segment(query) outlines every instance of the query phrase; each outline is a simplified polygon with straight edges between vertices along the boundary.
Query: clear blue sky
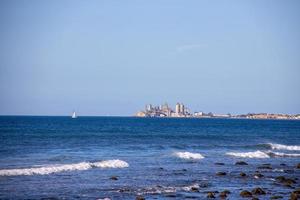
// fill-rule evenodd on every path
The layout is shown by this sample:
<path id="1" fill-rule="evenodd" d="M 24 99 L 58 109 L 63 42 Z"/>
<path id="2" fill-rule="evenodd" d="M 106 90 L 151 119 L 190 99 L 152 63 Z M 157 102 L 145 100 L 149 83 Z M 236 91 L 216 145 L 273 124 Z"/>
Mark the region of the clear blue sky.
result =
<path id="1" fill-rule="evenodd" d="M 100 1 L 77 1 L 1 0 L 0 8 L 0 114 L 59 115 L 69 115 L 74 108 L 80 115 L 130 115 L 143 108 L 146 103 L 158 104 L 166 102 L 173 106 L 178 101 L 184 103 L 194 111 L 225 113 L 269 112 L 278 113 L 300 113 L 300 1 L 282 0 L 216 1 L 212 0 L 202 1 L 151 0 L 147 1 Z"/>

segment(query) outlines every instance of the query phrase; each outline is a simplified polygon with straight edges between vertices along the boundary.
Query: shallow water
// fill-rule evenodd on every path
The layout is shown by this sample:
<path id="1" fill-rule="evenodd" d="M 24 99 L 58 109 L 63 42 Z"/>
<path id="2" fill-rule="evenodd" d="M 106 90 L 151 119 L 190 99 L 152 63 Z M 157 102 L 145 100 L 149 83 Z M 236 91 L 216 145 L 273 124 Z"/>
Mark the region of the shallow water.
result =
<path id="1" fill-rule="evenodd" d="M 282 175 L 293 178 L 300 177 L 300 170 L 295 168 L 296 164 L 300 162 L 300 121 L 284 120 L 211 119 L 136 118 L 130 117 L 81 117 L 74 119 L 67 117 L 0 117 L 0 198 L 25 199 L 57 198 L 62 199 L 99 199 L 107 197 L 114 199 L 133 199 L 138 195 L 142 195 L 148 199 L 183 199 L 187 198 L 206 199 L 206 191 L 221 191 L 228 188 L 231 192 L 230 199 L 239 199 L 241 188 L 250 190 L 258 186 L 263 188 L 268 194 L 258 197 L 262 199 L 269 199 L 271 195 L 282 195 L 286 200 L 293 189 L 282 185 L 273 179 L 277 176 Z M 272 169 L 257 169 L 261 164 L 271 163 Z M 245 161 L 250 165 L 240 166 L 234 165 L 236 161 Z M 254 174 L 258 170 L 265 176 L 257 179 Z M 242 179 L 239 175 L 240 172 L 245 172 L 248 176 Z M 219 171 L 228 173 L 224 176 L 215 176 Z M 117 176 L 118 180 L 110 180 L 111 176 Z M 292 187 L 299 187 L 299 179 Z M 191 188 L 197 188 L 200 192 L 193 192 Z M 220 161 L 225 165 L 215 165 Z M 286 166 L 279 165 L 284 162 Z"/>

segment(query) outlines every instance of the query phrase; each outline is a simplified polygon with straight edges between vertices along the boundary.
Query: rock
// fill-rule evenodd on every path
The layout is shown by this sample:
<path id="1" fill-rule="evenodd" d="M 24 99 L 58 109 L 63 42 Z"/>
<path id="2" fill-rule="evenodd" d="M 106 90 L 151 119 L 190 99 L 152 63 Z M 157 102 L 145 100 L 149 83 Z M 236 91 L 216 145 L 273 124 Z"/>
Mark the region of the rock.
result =
<path id="1" fill-rule="evenodd" d="M 118 177 L 117 176 L 113 176 L 109 178 L 112 180 L 118 180 Z"/>
<path id="2" fill-rule="evenodd" d="M 228 190 L 224 190 L 224 191 L 221 192 L 227 194 L 228 194 L 232 193 Z"/>
<path id="3" fill-rule="evenodd" d="M 284 180 L 284 183 L 287 184 L 291 185 L 296 183 L 296 181 L 292 179 L 288 178 Z"/>
<path id="4" fill-rule="evenodd" d="M 272 167 L 268 165 L 263 165 L 256 168 L 261 169 L 265 169 L 272 170 Z"/>
<path id="5" fill-rule="evenodd" d="M 260 200 L 256 197 L 253 197 L 252 200 Z"/>
<path id="6" fill-rule="evenodd" d="M 163 167 L 159 167 L 160 170 L 164 170 L 164 168 Z"/>
<path id="7" fill-rule="evenodd" d="M 252 193 L 246 190 L 243 190 L 240 194 L 240 196 L 245 197 L 252 197 Z"/>
<path id="8" fill-rule="evenodd" d="M 236 165 L 247 165 L 249 164 L 243 161 L 239 161 L 234 164 Z"/>
<path id="9" fill-rule="evenodd" d="M 216 163 L 214 164 L 216 165 L 226 165 L 223 163 L 218 162 Z"/>
<path id="10" fill-rule="evenodd" d="M 223 193 L 222 191 L 219 195 L 220 198 L 226 198 L 227 197 L 227 193 L 223 191 Z"/>
<path id="11" fill-rule="evenodd" d="M 241 172 L 240 175 L 242 177 L 246 177 L 247 175 L 243 172 Z"/>
<path id="12" fill-rule="evenodd" d="M 196 187 L 191 187 L 191 191 L 194 192 L 199 192 L 199 189 Z"/>
<path id="13" fill-rule="evenodd" d="M 254 176 L 254 178 L 260 178 L 264 177 L 264 175 L 260 173 L 255 173 Z"/>
<path id="14" fill-rule="evenodd" d="M 256 189 L 255 187 L 252 191 L 253 194 L 258 195 L 265 195 L 266 193 L 264 190 L 258 187 Z"/>
<path id="15" fill-rule="evenodd" d="M 277 181 L 286 185 L 291 185 L 296 183 L 296 181 L 290 178 L 286 178 L 283 176 L 279 176 L 275 178 L 276 180 Z"/>
<path id="16" fill-rule="evenodd" d="M 275 178 L 275 180 L 281 182 L 285 181 L 286 178 L 283 176 L 279 176 Z"/>
<path id="17" fill-rule="evenodd" d="M 270 199 L 282 199 L 284 197 L 282 196 L 271 196 Z"/>
<path id="18" fill-rule="evenodd" d="M 178 196 L 175 194 L 166 194 L 165 197 L 176 198 Z"/>
<path id="19" fill-rule="evenodd" d="M 294 170 L 288 169 L 282 171 L 285 173 L 291 174 L 294 173 Z"/>
<path id="20" fill-rule="evenodd" d="M 215 196 L 214 196 L 213 192 L 208 192 L 207 194 L 207 198 L 215 198 Z"/>
<path id="21" fill-rule="evenodd" d="M 187 170 L 188 169 L 183 169 L 181 170 L 186 172 Z"/>
<path id="22" fill-rule="evenodd" d="M 300 188 L 299 188 L 295 190 L 294 189 L 293 193 L 300 195 Z"/>
<path id="23" fill-rule="evenodd" d="M 146 199 L 142 196 L 138 196 L 137 195 L 136 200 L 144 200 Z"/>
<path id="24" fill-rule="evenodd" d="M 224 176 L 228 173 L 224 172 L 217 172 L 216 175 L 220 176 Z"/>
<path id="25" fill-rule="evenodd" d="M 297 193 L 292 192 L 290 196 L 290 200 L 298 200 L 299 197 L 300 199 L 300 195 L 296 194 Z"/>
<path id="26" fill-rule="evenodd" d="M 286 164 L 285 163 L 281 163 L 280 166 L 286 166 Z"/>
<path id="27" fill-rule="evenodd" d="M 300 169 L 300 163 L 298 163 L 296 167 L 298 169 Z"/>

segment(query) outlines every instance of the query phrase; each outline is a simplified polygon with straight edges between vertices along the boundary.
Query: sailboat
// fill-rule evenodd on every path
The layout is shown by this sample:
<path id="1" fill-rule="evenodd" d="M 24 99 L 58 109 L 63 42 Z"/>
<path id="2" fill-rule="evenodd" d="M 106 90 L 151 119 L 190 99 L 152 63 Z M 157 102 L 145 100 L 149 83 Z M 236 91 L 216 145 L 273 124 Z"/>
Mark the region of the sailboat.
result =
<path id="1" fill-rule="evenodd" d="M 77 118 L 75 111 L 74 111 L 72 115 L 72 118 Z"/>

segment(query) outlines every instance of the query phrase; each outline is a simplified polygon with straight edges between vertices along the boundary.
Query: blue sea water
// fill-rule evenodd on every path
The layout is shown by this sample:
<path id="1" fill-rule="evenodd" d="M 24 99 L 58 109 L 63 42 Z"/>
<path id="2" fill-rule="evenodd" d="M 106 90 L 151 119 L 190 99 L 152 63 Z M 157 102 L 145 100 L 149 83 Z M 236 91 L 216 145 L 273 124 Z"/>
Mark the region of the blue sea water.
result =
<path id="1" fill-rule="evenodd" d="M 295 167 L 300 161 L 300 121 L 292 120 L 263 120 L 229 119 L 154 118 L 116 117 L 81 117 L 74 119 L 67 117 L 30 117 L 0 116 L 0 199 L 102 199 L 106 198 L 115 199 L 135 199 L 139 194 L 148 199 L 205 199 L 208 191 L 221 191 L 226 189 L 230 190 L 229 199 L 240 199 L 239 193 L 244 189 L 251 190 L 256 187 L 261 187 L 268 193 L 258 198 L 267 200 L 273 195 L 281 195 L 287 200 L 293 188 L 285 186 L 275 180 L 275 177 L 282 175 L 291 178 L 296 178 L 296 182 L 292 187 L 299 187 L 300 170 Z M 271 164 L 271 169 L 258 169 L 263 164 Z M 246 161 L 248 165 L 234 165 L 238 161 Z M 258 171 L 265 176 L 260 178 L 254 176 Z M 226 176 L 217 176 L 216 172 L 226 172 Z M 239 172 L 244 172 L 248 175 L 242 179 Z M 116 176 L 118 180 L 112 180 L 111 176 Z M 225 165 L 215 165 L 221 162 Z"/>

